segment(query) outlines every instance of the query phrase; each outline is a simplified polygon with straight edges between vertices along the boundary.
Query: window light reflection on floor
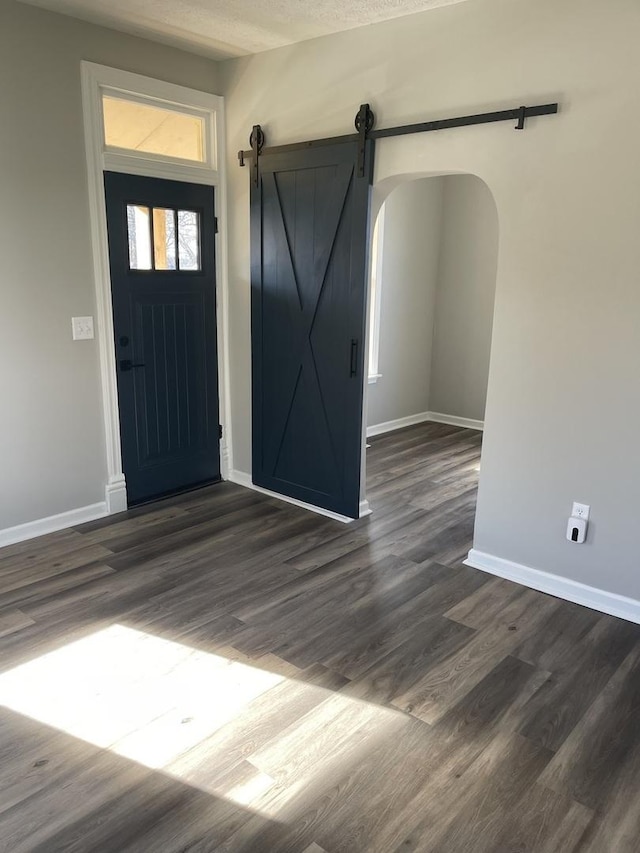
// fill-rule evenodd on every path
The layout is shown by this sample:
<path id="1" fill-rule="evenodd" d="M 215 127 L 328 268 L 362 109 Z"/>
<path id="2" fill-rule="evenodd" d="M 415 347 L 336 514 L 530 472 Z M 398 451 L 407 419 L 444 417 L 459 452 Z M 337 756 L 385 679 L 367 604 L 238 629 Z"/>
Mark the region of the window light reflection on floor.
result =
<path id="1" fill-rule="evenodd" d="M 0 705 L 130 760 L 162 772 L 202 790 L 219 795 L 273 818 L 301 783 L 327 771 L 332 762 L 352 760 L 379 739 L 402 727 L 406 720 L 403 714 L 273 673 L 223 655 L 209 653 L 122 625 L 112 625 L 0 675 Z M 299 701 L 301 693 L 311 691 L 317 700 L 307 714 L 264 743 L 251 741 L 257 718 L 251 703 L 277 687 L 279 691 L 277 701 L 284 710 L 288 701 Z M 243 775 L 229 764 L 230 745 L 243 760 Z M 295 759 L 297 782 L 287 791 L 287 766 Z"/>

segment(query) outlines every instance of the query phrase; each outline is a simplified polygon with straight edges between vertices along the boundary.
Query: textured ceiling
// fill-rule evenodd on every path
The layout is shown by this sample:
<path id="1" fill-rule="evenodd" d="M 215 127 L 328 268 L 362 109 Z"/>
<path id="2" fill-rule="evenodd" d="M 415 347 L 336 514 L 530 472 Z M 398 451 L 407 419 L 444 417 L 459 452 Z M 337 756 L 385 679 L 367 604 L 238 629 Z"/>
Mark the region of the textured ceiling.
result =
<path id="1" fill-rule="evenodd" d="M 464 0 L 22 0 L 28 3 L 192 50 L 218 59 L 258 52 L 320 36 L 456 3 Z"/>

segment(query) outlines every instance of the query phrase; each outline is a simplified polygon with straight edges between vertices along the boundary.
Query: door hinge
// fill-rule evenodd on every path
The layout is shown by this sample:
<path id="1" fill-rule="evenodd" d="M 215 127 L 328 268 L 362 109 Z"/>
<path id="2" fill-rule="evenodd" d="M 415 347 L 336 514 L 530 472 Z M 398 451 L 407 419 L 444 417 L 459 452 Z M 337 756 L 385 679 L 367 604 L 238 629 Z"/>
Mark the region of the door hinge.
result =
<path id="1" fill-rule="evenodd" d="M 217 234 L 219 231 L 218 221 L 218 217 L 214 217 L 214 234 Z"/>
<path id="2" fill-rule="evenodd" d="M 222 439 L 223 437 L 223 427 L 220 423 L 218 426 L 218 435 L 219 439 Z"/>

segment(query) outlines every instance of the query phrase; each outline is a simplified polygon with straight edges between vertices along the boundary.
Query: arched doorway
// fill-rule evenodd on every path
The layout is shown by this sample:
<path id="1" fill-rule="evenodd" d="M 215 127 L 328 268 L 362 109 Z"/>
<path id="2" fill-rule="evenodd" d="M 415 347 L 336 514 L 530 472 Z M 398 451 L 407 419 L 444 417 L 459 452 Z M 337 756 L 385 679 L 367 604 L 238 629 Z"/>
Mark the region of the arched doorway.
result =
<path id="1" fill-rule="evenodd" d="M 471 174 L 456 173 L 426 176 L 410 175 L 388 179 L 375 190 L 376 223 L 373 230 L 369 303 L 368 342 L 369 367 L 365 393 L 365 422 L 363 483 L 367 484 L 366 498 L 375 513 L 378 495 L 382 503 L 392 494 L 428 506 L 458 499 L 467 513 L 475 499 L 488 384 L 498 251 L 498 215 L 493 195 L 484 181 Z M 471 548 L 470 538 L 460 549 Z M 467 529 L 472 530 L 473 516 Z"/>

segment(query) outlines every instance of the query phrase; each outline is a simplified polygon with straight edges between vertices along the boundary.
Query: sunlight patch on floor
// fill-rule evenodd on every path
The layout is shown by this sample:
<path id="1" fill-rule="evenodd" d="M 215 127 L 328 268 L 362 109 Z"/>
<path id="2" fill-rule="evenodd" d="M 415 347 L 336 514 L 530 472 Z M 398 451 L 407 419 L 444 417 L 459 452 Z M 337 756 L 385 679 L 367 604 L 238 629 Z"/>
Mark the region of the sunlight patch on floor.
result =
<path id="1" fill-rule="evenodd" d="M 354 760 L 377 741 L 404 725 L 404 715 L 220 655 L 213 654 L 120 625 L 113 625 L 0 675 L 0 705 L 193 786 L 273 817 L 291 797 L 320 775 Z M 273 689 L 274 709 L 286 715 L 289 704 L 310 698 L 317 701 L 311 709 L 282 730 L 259 735 L 264 705 L 258 710 L 255 702 Z"/>

